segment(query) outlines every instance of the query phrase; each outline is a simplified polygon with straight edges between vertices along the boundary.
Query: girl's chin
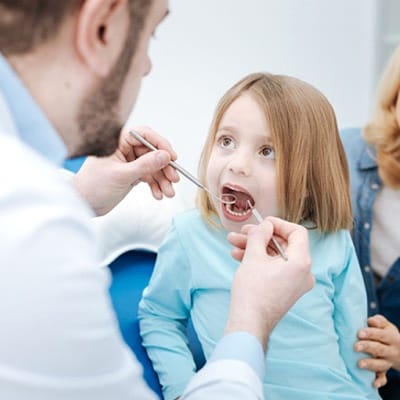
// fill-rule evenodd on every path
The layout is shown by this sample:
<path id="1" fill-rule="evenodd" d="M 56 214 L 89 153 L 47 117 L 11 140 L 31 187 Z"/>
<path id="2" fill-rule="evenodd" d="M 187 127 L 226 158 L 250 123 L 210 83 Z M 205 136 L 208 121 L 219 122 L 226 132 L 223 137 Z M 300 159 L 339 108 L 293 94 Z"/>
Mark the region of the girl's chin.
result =
<path id="1" fill-rule="evenodd" d="M 249 221 L 241 222 L 233 221 L 224 217 L 225 216 L 219 214 L 219 219 L 223 228 L 227 231 L 229 232 L 233 232 L 240 233 L 243 226 L 253 222 Z"/>

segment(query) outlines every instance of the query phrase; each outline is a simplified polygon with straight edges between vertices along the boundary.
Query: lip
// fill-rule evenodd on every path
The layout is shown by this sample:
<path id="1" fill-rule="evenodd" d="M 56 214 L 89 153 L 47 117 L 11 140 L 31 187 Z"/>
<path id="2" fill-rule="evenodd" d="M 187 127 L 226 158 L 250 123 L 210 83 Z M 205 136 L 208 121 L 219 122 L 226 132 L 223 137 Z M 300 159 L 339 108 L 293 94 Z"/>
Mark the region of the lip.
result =
<path id="1" fill-rule="evenodd" d="M 233 211 L 231 205 L 221 204 L 221 208 L 224 218 L 230 221 L 239 223 L 247 220 L 252 217 L 252 213 L 250 207 L 245 213 L 237 212 Z M 233 192 L 231 191 L 243 193 L 248 196 L 252 201 L 253 207 L 255 203 L 252 196 L 247 189 L 239 185 L 230 183 L 226 183 L 221 186 L 221 195 L 227 194 Z"/>

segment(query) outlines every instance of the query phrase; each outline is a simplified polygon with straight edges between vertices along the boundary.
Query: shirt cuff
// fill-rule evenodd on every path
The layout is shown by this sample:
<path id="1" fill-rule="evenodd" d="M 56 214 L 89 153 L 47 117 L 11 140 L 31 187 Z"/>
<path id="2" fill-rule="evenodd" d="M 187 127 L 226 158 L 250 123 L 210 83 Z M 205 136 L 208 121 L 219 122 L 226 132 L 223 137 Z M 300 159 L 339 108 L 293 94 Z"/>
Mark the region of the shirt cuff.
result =
<path id="1" fill-rule="evenodd" d="M 223 359 L 231 359 L 244 362 L 250 366 L 262 381 L 264 379 L 265 371 L 265 356 L 260 342 L 253 336 L 246 332 L 234 332 L 223 337 L 218 343 L 208 362 L 211 362 Z"/>

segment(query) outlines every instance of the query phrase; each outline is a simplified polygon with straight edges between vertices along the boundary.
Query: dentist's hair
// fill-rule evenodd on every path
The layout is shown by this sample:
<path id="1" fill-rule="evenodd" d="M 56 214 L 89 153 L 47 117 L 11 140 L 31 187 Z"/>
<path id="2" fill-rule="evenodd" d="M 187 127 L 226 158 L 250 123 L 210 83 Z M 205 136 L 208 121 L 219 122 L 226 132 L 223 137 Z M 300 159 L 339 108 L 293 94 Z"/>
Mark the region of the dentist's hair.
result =
<path id="1" fill-rule="evenodd" d="M 248 94 L 256 101 L 264 113 L 270 132 L 275 152 L 277 178 L 278 204 L 280 211 L 280 217 L 295 223 L 310 222 L 322 232 L 332 232 L 341 229 L 351 229 L 352 223 L 351 201 L 349 183 L 349 173 L 345 153 L 339 136 L 334 110 L 323 94 L 311 85 L 293 77 L 263 73 L 255 73 L 245 77 L 228 90 L 217 105 L 199 164 L 199 177 L 206 186 L 206 173 L 207 167 L 221 120 L 229 106 L 241 95 Z M 202 215 L 210 224 L 214 226 L 216 211 L 211 200 L 205 191 L 198 191 L 197 205 Z"/>
<path id="2" fill-rule="evenodd" d="M 37 47 L 45 43 L 56 36 L 65 21 L 76 13 L 84 6 L 85 0 L 0 0 L 0 51 L 6 55 L 24 54 L 34 50 Z M 129 12 L 131 21 L 130 42 L 132 42 L 132 48 L 136 46 L 137 38 L 143 27 L 145 19 L 152 4 L 151 0 L 128 0 Z"/>

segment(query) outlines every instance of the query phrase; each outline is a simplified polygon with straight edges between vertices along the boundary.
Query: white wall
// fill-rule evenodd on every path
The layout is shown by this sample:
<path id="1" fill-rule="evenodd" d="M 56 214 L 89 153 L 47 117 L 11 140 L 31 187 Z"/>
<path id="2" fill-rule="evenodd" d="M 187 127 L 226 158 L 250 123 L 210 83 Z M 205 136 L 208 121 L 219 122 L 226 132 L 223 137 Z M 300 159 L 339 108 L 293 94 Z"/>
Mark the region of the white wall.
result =
<path id="1" fill-rule="evenodd" d="M 261 70 L 297 76 L 315 85 L 327 96 L 336 110 L 340 127 L 362 125 L 365 121 L 369 111 L 375 82 L 376 14 L 376 0 L 170 0 L 171 14 L 158 30 L 150 52 L 153 63 L 153 72 L 144 81 L 142 91 L 129 124 L 134 125 L 145 124 L 151 126 L 170 139 L 179 155 L 179 161 L 193 172 L 197 170 L 198 158 L 216 102 L 226 89 L 246 74 Z"/>

